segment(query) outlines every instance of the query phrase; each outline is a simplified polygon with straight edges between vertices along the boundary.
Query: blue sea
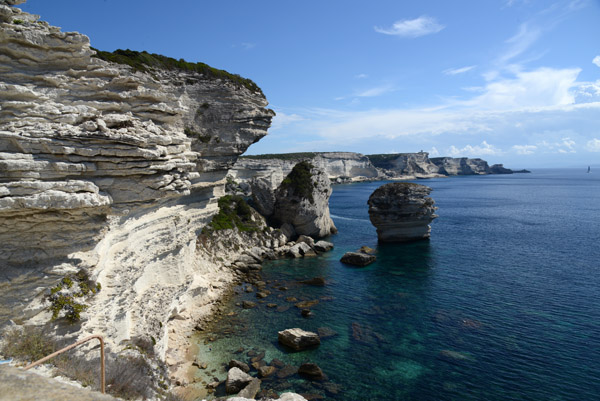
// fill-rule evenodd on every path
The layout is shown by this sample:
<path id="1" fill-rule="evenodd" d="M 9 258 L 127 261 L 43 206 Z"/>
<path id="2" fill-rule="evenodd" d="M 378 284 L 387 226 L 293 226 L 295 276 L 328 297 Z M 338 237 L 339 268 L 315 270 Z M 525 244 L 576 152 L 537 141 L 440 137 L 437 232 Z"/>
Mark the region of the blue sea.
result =
<path id="1" fill-rule="evenodd" d="M 284 379 L 263 379 L 263 388 L 310 394 L 318 400 L 600 400 L 600 175 L 579 170 L 539 170 L 530 174 L 465 176 L 417 181 L 434 189 L 430 195 L 436 202 L 438 218 L 432 223 L 431 240 L 405 244 L 378 244 L 375 230 L 368 218 L 367 198 L 382 182 L 335 185 L 329 207 L 339 233 L 329 238 L 336 249 L 318 258 L 270 261 L 263 264 L 263 276 L 271 293 L 254 309 L 243 310 L 235 304 L 245 299 L 257 301 L 254 293 L 245 293 L 241 287 L 229 306 L 236 314 L 220 322 L 214 330 L 215 341 L 200 347 L 199 358 L 211 351 L 211 357 L 224 363 L 234 358 L 248 362 L 247 351 L 264 352 L 266 363 L 276 358 L 295 367 L 304 362 L 317 362 L 329 379 L 324 382 L 310 382 L 295 375 Z M 331 333 L 316 349 L 291 354 L 277 343 L 277 331 L 293 327 Z M 341 264 L 338 259 L 347 251 L 353 251 L 364 245 L 377 249 L 377 262 L 362 269 Z M 319 300 L 310 318 L 303 318 L 290 297 L 300 300 Z M 308 286 L 297 281 L 319 276 L 327 280 L 325 287 Z M 224 369 L 213 369 L 213 374 L 224 378 Z"/>

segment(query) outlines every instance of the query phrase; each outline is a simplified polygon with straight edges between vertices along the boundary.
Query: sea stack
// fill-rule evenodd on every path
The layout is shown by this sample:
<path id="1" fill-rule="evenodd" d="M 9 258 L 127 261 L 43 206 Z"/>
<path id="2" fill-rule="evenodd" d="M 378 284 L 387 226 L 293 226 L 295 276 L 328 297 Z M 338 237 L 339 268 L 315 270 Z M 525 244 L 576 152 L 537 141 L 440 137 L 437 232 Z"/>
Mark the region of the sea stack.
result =
<path id="1" fill-rule="evenodd" d="M 305 161 L 296 164 L 292 170 L 282 182 L 275 193 L 275 203 L 273 207 L 274 211 L 272 216 L 276 223 L 280 225 L 288 238 L 295 238 L 300 235 L 310 236 L 316 239 L 325 237 L 331 234 L 335 234 L 337 230 L 330 216 L 328 202 L 332 192 L 329 178 L 324 171 Z"/>
<path id="2" fill-rule="evenodd" d="M 426 239 L 430 237 L 430 222 L 438 216 L 433 212 L 437 209 L 434 205 L 434 200 L 428 196 L 432 189 L 426 186 L 412 183 L 400 183 L 396 182 L 383 185 L 376 189 L 371 195 L 368 201 L 370 220 L 377 230 L 378 238 L 380 242 L 405 242 Z"/>

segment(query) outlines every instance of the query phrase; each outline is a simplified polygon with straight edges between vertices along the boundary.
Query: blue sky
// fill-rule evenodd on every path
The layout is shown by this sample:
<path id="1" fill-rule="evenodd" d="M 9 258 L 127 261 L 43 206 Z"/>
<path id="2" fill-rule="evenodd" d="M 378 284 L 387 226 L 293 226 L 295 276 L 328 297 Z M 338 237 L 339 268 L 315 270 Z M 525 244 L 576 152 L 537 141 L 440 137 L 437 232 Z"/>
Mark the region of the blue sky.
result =
<path id="1" fill-rule="evenodd" d="M 18 6 L 67 31 L 78 31 L 89 36 L 93 47 L 110 51 L 120 48 L 142 50 L 209 64 L 253 79 L 263 90 L 277 115 L 267 137 L 250 147 L 248 154 L 308 151 L 353 151 L 365 154 L 378 153 L 428 151 L 431 156 L 468 156 L 516 167 L 600 165 L 600 0 L 537 1 L 533 0 L 412 1 L 367 1 L 341 0 L 291 2 L 278 0 L 247 1 L 155 0 L 31 0 Z"/>

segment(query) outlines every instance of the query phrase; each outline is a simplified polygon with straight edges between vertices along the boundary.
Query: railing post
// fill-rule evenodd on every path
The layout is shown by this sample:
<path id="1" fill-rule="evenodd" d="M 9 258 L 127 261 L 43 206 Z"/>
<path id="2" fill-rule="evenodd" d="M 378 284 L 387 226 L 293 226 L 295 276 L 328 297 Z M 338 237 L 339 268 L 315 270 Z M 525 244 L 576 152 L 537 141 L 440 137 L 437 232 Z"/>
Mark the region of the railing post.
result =
<path id="1" fill-rule="evenodd" d="M 101 353 L 101 392 L 105 394 L 105 364 L 104 343 L 102 335 L 92 335 L 76 342 L 49 355 L 26 366 L 23 370 L 27 370 L 40 364 L 45 362 L 54 357 L 93 339 L 98 339 L 100 343 Z"/>

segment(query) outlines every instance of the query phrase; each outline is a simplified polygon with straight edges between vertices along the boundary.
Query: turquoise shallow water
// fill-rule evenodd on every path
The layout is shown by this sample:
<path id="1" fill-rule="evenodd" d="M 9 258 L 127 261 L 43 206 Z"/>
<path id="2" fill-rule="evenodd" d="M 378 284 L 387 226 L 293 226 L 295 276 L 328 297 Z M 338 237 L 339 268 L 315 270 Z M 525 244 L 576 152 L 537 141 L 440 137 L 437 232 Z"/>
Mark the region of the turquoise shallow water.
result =
<path id="1" fill-rule="evenodd" d="M 318 393 L 331 400 L 600 400 L 600 176 L 577 170 L 540 170 L 533 173 L 502 176 L 459 177 L 418 181 L 433 188 L 439 218 L 432 223 L 432 240 L 408 244 L 378 245 L 375 231 L 368 219 L 366 199 L 382 182 L 335 186 L 329 208 L 340 233 L 330 238 L 337 248 L 324 256 L 314 259 L 273 261 L 264 264 L 263 274 L 272 292 L 258 308 L 246 310 L 230 305 L 237 314 L 221 326 L 232 326 L 237 334 L 210 343 L 212 361 L 247 358 L 245 354 L 233 355 L 238 348 L 264 350 L 267 363 L 274 357 L 296 366 L 305 361 L 316 362 L 341 391 L 328 391 L 321 385 L 313 386 L 295 375 L 283 382 L 265 381 L 262 386 L 308 393 Z M 291 354 L 277 345 L 277 331 L 294 326 L 315 331 L 326 326 L 338 334 L 325 339 L 317 349 Z M 367 245 L 377 249 L 378 262 L 360 270 L 339 263 L 342 253 Z M 321 301 L 312 308 L 314 316 L 306 320 L 286 297 Z M 296 281 L 317 276 L 326 277 L 326 287 L 310 287 Z M 254 294 L 241 292 L 232 302 L 248 299 L 256 301 Z M 283 311 L 267 307 L 267 302 L 277 304 Z M 201 346 L 201 353 L 208 353 L 207 346 Z M 286 285 L 287 292 L 276 289 Z"/>

